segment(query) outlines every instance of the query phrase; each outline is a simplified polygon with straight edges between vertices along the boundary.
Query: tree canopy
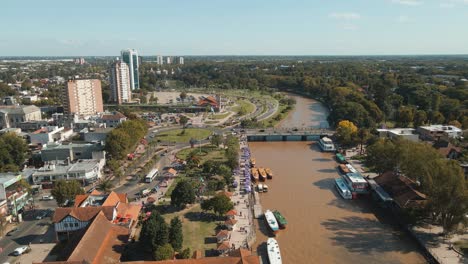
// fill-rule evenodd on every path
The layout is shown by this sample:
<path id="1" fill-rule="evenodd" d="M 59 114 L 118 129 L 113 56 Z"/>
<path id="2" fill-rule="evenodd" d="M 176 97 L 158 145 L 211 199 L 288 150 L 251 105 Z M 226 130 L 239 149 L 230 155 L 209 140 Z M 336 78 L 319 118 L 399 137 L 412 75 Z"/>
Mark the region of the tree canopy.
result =
<path id="1" fill-rule="evenodd" d="M 80 194 L 84 194 L 84 191 L 79 182 L 75 180 L 65 181 L 67 180 L 59 180 L 55 182 L 54 187 L 51 191 L 52 196 L 54 197 L 58 205 L 61 206 L 66 200 L 73 201 L 74 201 L 76 195 Z"/>
<path id="2" fill-rule="evenodd" d="M 191 204 L 195 202 L 195 192 L 193 187 L 188 181 L 184 180 L 179 182 L 178 182 L 171 194 L 171 205 L 177 206 L 178 207 L 182 207 L 186 205 L 187 204 Z"/>

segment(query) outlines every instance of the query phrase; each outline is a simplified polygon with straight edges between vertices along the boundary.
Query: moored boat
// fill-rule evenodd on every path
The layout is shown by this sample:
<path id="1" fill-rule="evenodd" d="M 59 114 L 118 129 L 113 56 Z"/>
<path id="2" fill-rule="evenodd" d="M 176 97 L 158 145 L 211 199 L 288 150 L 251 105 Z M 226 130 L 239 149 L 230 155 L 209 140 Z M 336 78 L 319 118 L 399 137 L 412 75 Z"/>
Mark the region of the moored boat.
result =
<path id="1" fill-rule="evenodd" d="M 272 179 L 273 177 L 273 173 L 271 169 L 269 168 L 265 168 L 265 172 L 267 173 L 267 177 L 268 179 Z"/>
<path id="2" fill-rule="evenodd" d="M 344 174 L 350 173 L 350 171 L 346 165 L 344 164 L 340 164 L 339 167 L 340 172 Z"/>
<path id="3" fill-rule="evenodd" d="M 265 218 L 266 221 L 271 231 L 275 234 L 279 231 L 279 226 L 277 221 L 275 217 L 271 211 L 270 210 L 266 210 L 264 214 Z"/>
<path id="4" fill-rule="evenodd" d="M 275 238 L 268 238 L 267 243 L 268 257 L 270 264 L 282 264 L 282 260 L 278 243 Z"/>
<path id="5" fill-rule="evenodd" d="M 268 185 L 264 184 L 263 185 L 263 192 L 268 192 Z"/>
<path id="6" fill-rule="evenodd" d="M 263 181 L 265 181 L 267 177 L 267 173 L 266 175 L 265 169 L 260 167 L 259 169 L 258 167 L 258 172 L 260 176 L 260 180 Z"/>
<path id="7" fill-rule="evenodd" d="M 257 187 L 257 192 L 260 192 L 258 193 L 263 192 L 264 192 L 264 186 L 262 184 L 258 184 Z"/>
<path id="8" fill-rule="evenodd" d="M 252 178 L 254 181 L 258 181 L 259 179 L 259 174 L 257 168 L 252 168 L 251 170 L 251 174 Z"/>
<path id="9" fill-rule="evenodd" d="M 251 167 L 255 167 L 256 163 L 256 162 L 255 158 L 250 158 L 250 161 Z"/>
<path id="10" fill-rule="evenodd" d="M 273 213 L 278 223 L 280 228 L 283 229 L 285 229 L 287 224 L 287 220 L 284 217 L 279 211 L 275 210 L 274 212 L 273 210 Z"/>

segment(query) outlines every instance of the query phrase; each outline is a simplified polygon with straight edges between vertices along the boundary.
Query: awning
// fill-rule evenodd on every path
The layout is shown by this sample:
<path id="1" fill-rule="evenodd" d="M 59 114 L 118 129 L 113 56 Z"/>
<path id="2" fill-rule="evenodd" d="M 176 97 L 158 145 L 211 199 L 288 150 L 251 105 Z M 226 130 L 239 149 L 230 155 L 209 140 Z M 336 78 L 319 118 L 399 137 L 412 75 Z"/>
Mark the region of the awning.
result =
<path id="1" fill-rule="evenodd" d="M 380 186 L 373 180 L 369 178 L 368 182 L 371 188 L 383 202 L 388 202 L 393 201 L 393 200 L 389 194 Z"/>

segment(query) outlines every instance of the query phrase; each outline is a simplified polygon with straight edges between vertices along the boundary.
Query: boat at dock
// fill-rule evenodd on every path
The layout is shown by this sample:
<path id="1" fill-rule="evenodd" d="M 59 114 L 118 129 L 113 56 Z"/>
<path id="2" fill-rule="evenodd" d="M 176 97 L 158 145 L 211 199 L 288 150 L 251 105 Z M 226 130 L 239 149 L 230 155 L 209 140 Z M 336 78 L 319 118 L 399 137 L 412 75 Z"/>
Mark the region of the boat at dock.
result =
<path id="1" fill-rule="evenodd" d="M 260 180 L 263 181 L 265 181 L 267 179 L 267 175 L 265 171 L 265 169 L 260 167 L 259 169 L 258 167 L 258 172 L 260 176 Z"/>
<path id="2" fill-rule="evenodd" d="M 344 174 L 350 173 L 351 172 L 348 167 L 344 164 L 340 164 L 339 167 L 340 172 Z"/>
<path id="3" fill-rule="evenodd" d="M 255 158 L 250 158 L 250 161 L 251 167 L 255 167 L 256 163 L 256 162 Z"/>
<path id="4" fill-rule="evenodd" d="M 263 184 L 259 184 L 256 186 L 257 192 L 260 192 L 258 193 L 263 192 L 264 192 L 264 188 Z"/>
<path id="5" fill-rule="evenodd" d="M 275 210 L 274 212 L 273 210 L 273 213 L 278 223 L 280 228 L 283 229 L 285 229 L 287 224 L 287 220 L 285 218 L 279 211 Z"/>
<path id="6" fill-rule="evenodd" d="M 331 139 L 327 137 L 322 137 L 324 138 L 319 139 L 318 144 L 322 151 L 323 152 L 332 152 L 336 151 L 335 145 Z"/>
<path id="7" fill-rule="evenodd" d="M 256 181 L 255 182 L 259 180 L 259 174 L 257 168 L 251 168 L 251 174 L 252 180 Z"/>
<path id="8" fill-rule="evenodd" d="M 270 210 L 266 210 L 264 214 L 265 218 L 266 221 L 271 231 L 275 234 L 279 231 L 279 225 L 274 215 Z"/>
<path id="9" fill-rule="evenodd" d="M 278 243 L 275 238 L 268 238 L 267 243 L 268 258 L 270 263 L 271 264 L 282 264 L 282 260 Z"/>
<path id="10" fill-rule="evenodd" d="M 272 179 L 273 177 L 273 173 L 271 169 L 269 168 L 265 168 L 265 173 L 266 171 L 267 177 L 268 179 Z"/>
<path id="11" fill-rule="evenodd" d="M 268 185 L 264 184 L 263 185 L 263 192 L 268 192 Z"/>

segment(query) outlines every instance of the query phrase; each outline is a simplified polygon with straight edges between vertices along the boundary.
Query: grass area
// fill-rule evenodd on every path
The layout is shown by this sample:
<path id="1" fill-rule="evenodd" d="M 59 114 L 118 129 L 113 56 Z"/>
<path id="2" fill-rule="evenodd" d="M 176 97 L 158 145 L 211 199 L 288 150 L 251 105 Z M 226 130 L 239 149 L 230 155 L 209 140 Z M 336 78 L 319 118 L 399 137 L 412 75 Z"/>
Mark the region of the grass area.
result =
<path id="1" fill-rule="evenodd" d="M 180 151 L 176 154 L 176 157 L 180 159 L 185 160 L 189 154 L 193 151 L 200 152 L 199 154 L 200 158 L 200 163 L 202 164 L 206 161 L 208 160 L 225 161 L 224 150 L 211 145 L 204 145 L 204 146 L 193 148 L 184 149 Z"/>
<path id="2" fill-rule="evenodd" d="M 182 173 L 179 173 L 178 176 L 177 176 L 169 187 L 164 196 L 164 197 L 169 198 L 171 197 L 171 194 L 175 187 L 178 183 L 179 182 L 188 178 Z"/>
<path id="3" fill-rule="evenodd" d="M 168 224 L 172 218 L 176 216 L 182 221 L 183 238 L 184 238 L 183 244 L 183 248 L 189 247 L 192 252 L 196 250 L 200 250 L 203 252 L 215 249 L 217 246 L 216 242 L 216 238 L 214 238 L 215 232 L 217 225 L 217 221 L 212 221 L 204 217 L 203 214 L 200 214 L 202 211 L 199 204 L 198 204 L 186 210 L 168 214 L 164 214 L 163 216 Z"/>
<path id="4" fill-rule="evenodd" d="M 200 140 L 205 139 L 211 135 L 212 133 L 213 132 L 207 129 L 192 128 L 188 128 L 186 129 L 179 129 L 168 131 L 166 131 L 156 135 L 157 140 L 168 142 L 175 142 L 182 143 L 189 142 L 189 140 L 193 138 L 197 140 Z"/>
<path id="5" fill-rule="evenodd" d="M 255 110 L 255 106 L 250 102 L 246 100 L 239 100 L 236 102 L 237 104 L 238 105 L 231 108 L 232 111 L 238 113 L 242 107 L 243 108 L 244 108 L 246 113 L 244 114 L 250 114 Z"/>
<path id="6" fill-rule="evenodd" d="M 223 119 L 230 115 L 230 112 L 225 112 L 227 113 L 214 114 L 208 117 L 211 119 L 216 120 Z"/>
<path id="7" fill-rule="evenodd" d="M 289 112 L 293 110 L 295 108 L 293 108 L 288 111 L 286 110 L 288 106 L 280 104 L 278 108 L 278 109 L 273 116 L 261 122 L 264 128 L 265 127 L 274 127 L 284 119 L 289 113 Z"/>

